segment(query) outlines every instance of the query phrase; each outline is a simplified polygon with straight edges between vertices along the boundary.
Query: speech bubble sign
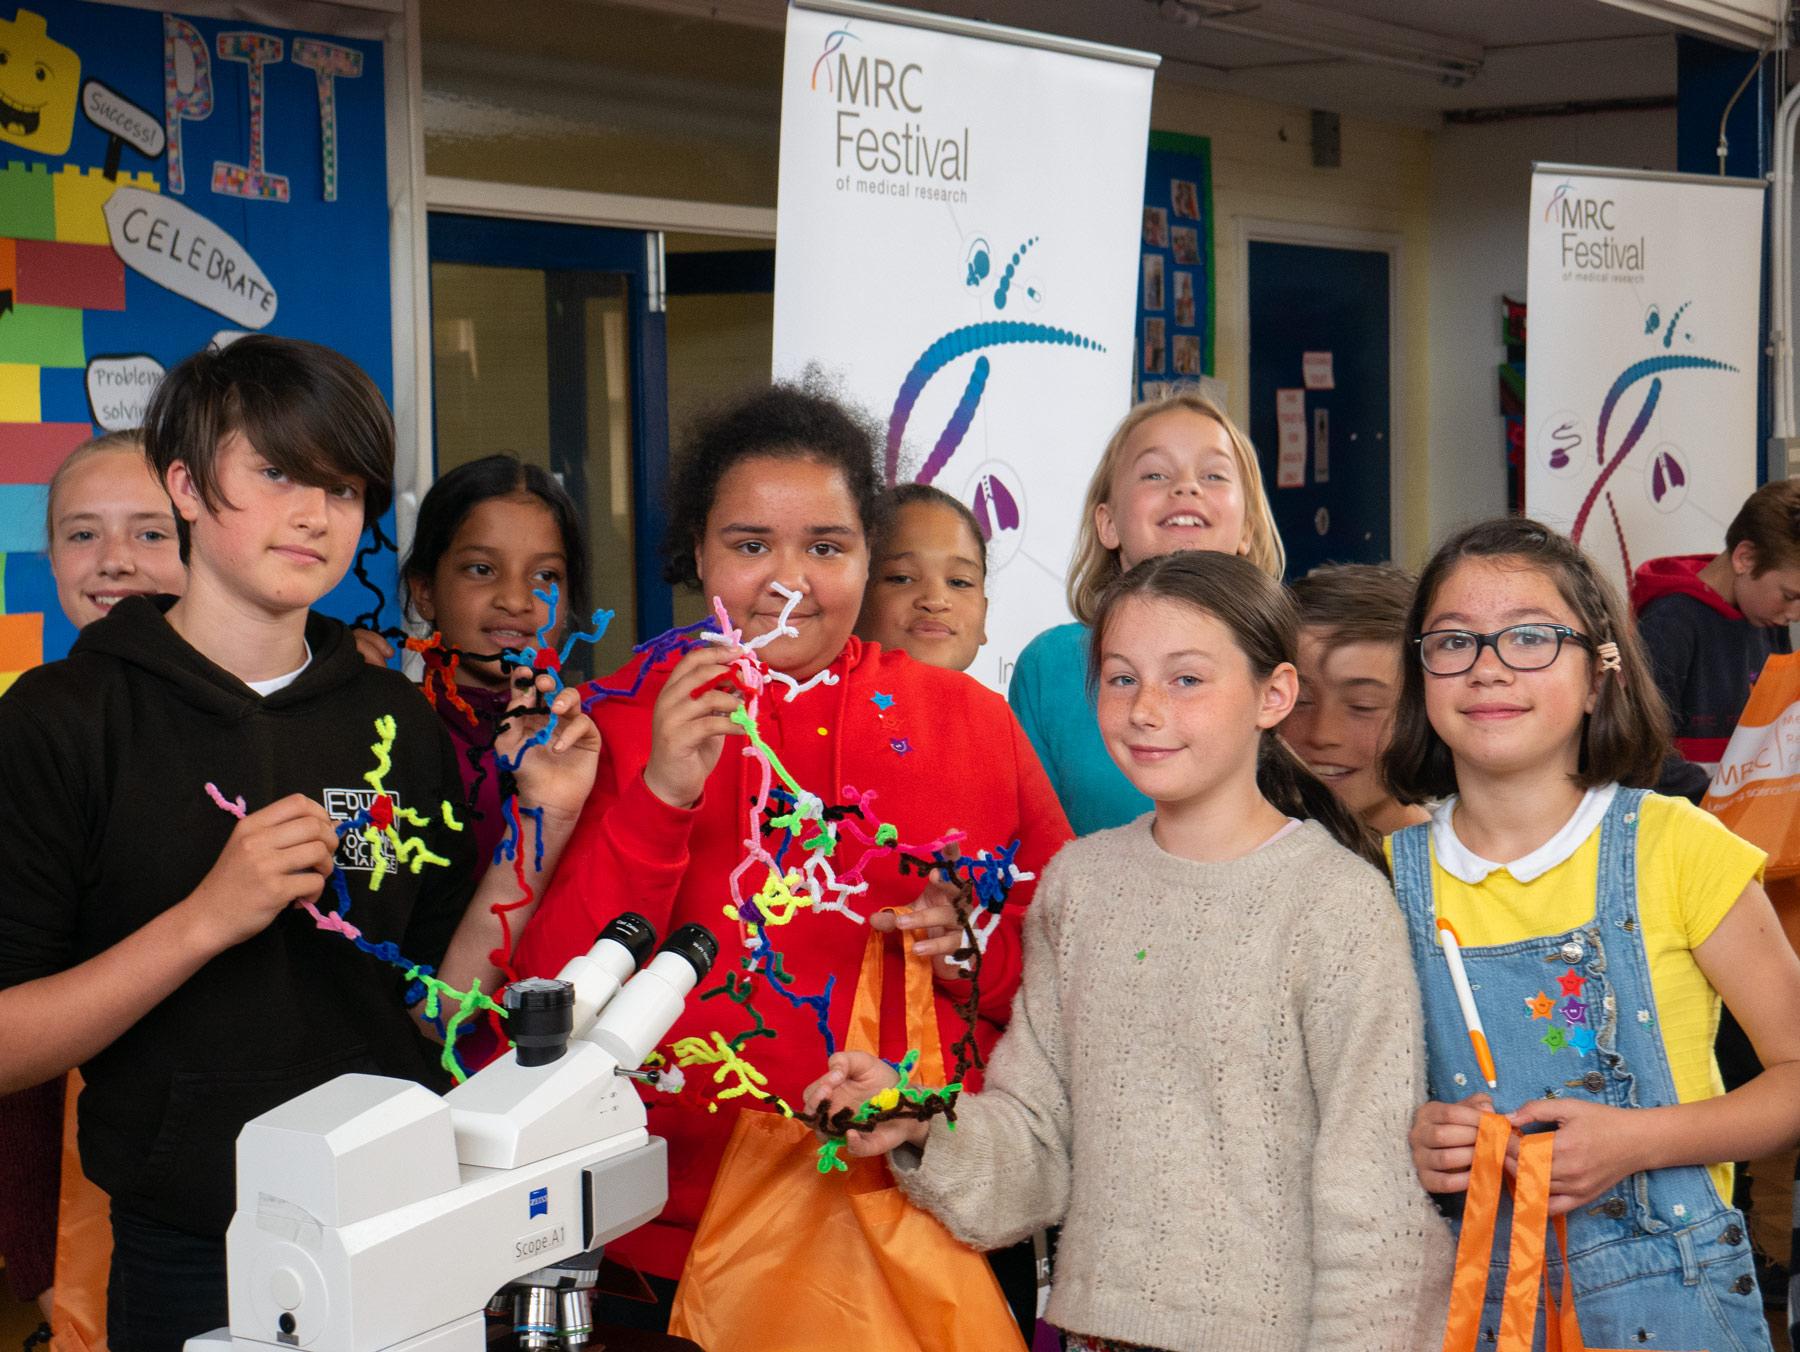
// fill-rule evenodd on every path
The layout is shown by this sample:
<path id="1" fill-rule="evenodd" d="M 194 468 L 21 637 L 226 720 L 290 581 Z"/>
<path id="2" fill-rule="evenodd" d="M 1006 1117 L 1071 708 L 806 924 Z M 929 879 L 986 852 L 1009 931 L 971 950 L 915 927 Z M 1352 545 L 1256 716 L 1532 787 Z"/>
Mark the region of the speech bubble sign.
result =
<path id="1" fill-rule="evenodd" d="M 147 353 L 93 357 L 86 368 L 86 389 L 92 420 L 108 432 L 130 430 L 142 426 L 145 409 L 165 372 L 163 365 Z"/>
<path id="2" fill-rule="evenodd" d="M 90 78 L 82 83 L 81 98 L 83 111 L 91 122 L 109 135 L 120 139 L 148 157 L 157 158 L 163 153 L 166 137 L 161 119 L 136 105 L 99 80 Z"/>
<path id="3" fill-rule="evenodd" d="M 114 250 L 126 265 L 150 280 L 209 309 L 246 328 L 259 331 L 274 319 L 279 299 L 273 287 L 247 251 L 221 227 L 181 203 L 142 188 L 117 187 L 102 207 Z"/>

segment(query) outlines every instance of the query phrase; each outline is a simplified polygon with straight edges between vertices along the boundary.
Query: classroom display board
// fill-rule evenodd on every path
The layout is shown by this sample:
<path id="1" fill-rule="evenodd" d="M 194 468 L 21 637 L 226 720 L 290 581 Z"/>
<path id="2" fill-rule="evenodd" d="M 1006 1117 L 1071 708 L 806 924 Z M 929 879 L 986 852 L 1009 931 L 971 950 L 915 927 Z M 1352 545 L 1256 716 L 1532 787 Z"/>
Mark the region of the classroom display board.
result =
<path id="1" fill-rule="evenodd" d="M 1209 138 L 1164 132 L 1151 132 L 1147 159 L 1140 263 L 1137 383 L 1139 400 L 1160 398 L 1177 385 L 1193 384 L 1214 373 L 1215 300 L 1213 254 L 1213 219 Z"/>
<path id="2" fill-rule="evenodd" d="M 783 83 L 774 316 L 774 374 L 790 380 L 815 367 L 886 426 L 886 478 L 932 483 L 966 502 L 989 537 L 989 640 L 971 673 L 1004 690 L 1015 656 L 1036 633 L 1067 618 L 1063 583 L 1087 480 L 1108 435 L 1130 402 L 1145 145 L 1155 59 L 875 6 L 790 7 Z"/>
<path id="3" fill-rule="evenodd" d="M 1528 514 L 1566 531 L 1621 585 L 1646 558 L 1721 550 L 1727 526 L 1758 481 L 1758 402 L 1763 182 L 1538 164 L 1532 184 L 1527 308 L 1530 320 L 1531 375 L 1526 390 L 1525 506 Z"/>
<path id="4" fill-rule="evenodd" d="M 44 550 L 45 483 L 70 449 L 98 431 L 134 427 L 164 370 L 203 346 L 253 331 L 312 339 L 354 358 L 393 400 L 393 370 L 383 53 L 381 43 L 246 22 L 72 0 L 31 0 L 30 8 L 0 10 L 0 322 L 0 690 L 24 668 L 64 655 L 75 634 L 57 607 Z M 373 587 L 348 579 L 320 608 L 347 618 L 369 612 L 395 589 L 393 552 L 375 550 L 359 564 Z"/>

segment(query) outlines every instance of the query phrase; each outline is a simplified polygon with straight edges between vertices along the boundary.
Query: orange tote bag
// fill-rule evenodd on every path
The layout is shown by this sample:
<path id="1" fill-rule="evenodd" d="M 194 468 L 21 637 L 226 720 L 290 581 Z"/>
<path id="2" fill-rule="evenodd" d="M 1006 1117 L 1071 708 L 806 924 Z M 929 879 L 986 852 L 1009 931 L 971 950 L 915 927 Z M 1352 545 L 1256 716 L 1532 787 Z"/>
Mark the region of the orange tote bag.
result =
<path id="1" fill-rule="evenodd" d="M 1546 1318 L 1545 1352 L 1624 1352 L 1628 1350 L 1589 1348 L 1581 1335 L 1568 1266 L 1564 1261 L 1560 1301 L 1552 1295 L 1545 1263 L 1547 1230 L 1553 1230 L 1559 1250 L 1566 1259 L 1566 1229 L 1562 1216 L 1547 1225 L 1554 1132 L 1543 1132 L 1522 1137 L 1513 1192 L 1514 1202 L 1506 1287 L 1495 1352 L 1532 1352 L 1540 1307 Z M 1476 1352 L 1501 1194 L 1505 1186 L 1504 1167 L 1512 1126 L 1505 1117 L 1489 1113 L 1481 1119 L 1457 1253 L 1443 1352 Z"/>
<path id="2" fill-rule="evenodd" d="M 87 1178 L 80 1165 L 77 1137 L 77 1103 L 84 1083 L 78 1070 L 69 1072 L 66 1096 L 52 1320 L 52 1352 L 106 1352 L 106 1301 L 112 1244 L 109 1197 Z"/>
<path id="3" fill-rule="evenodd" d="M 911 1203 L 891 1179 L 885 1160 L 846 1158 L 849 1172 L 819 1173 L 816 1138 L 810 1129 L 775 1112 L 741 1110 L 696 1233 L 674 1302 L 670 1332 L 718 1352 L 1020 1352 L 1025 1344 L 985 1257 L 956 1240 L 934 1216 Z M 929 964 L 911 957 L 911 936 L 907 936 L 906 999 L 908 1045 L 921 1051 L 914 1078 L 921 1084 L 946 1083 Z M 883 964 L 883 937 L 870 932 L 846 1036 L 846 1048 L 877 1053 Z"/>
<path id="4" fill-rule="evenodd" d="M 1800 759 L 1794 752 L 1800 741 L 1800 654 L 1776 654 L 1767 659 L 1701 804 L 1738 835 L 1768 853 L 1766 877 L 1772 881 L 1800 876 Z"/>

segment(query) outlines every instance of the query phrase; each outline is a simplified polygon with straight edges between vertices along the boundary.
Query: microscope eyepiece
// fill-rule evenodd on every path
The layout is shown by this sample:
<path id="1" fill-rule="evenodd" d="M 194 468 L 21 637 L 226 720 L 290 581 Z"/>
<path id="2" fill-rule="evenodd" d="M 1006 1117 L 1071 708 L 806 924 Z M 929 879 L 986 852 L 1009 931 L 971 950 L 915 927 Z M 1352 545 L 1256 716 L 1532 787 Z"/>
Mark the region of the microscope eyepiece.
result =
<path id="1" fill-rule="evenodd" d="M 519 1064 L 527 1067 L 549 1064 L 563 1056 L 572 1031 L 575 991 L 570 982 L 545 978 L 526 978 L 510 983 L 503 996 L 503 1006 L 508 1011 L 507 1033 L 515 1045 Z"/>
<path id="2" fill-rule="evenodd" d="M 637 966 L 641 967 L 656 947 L 656 931 L 650 922 L 639 914 L 627 911 L 611 919 L 600 933 L 597 940 L 612 940 L 628 951 Z"/>
<path id="3" fill-rule="evenodd" d="M 702 925 L 688 924 L 676 929 L 653 959 L 631 978 L 605 1007 L 587 1037 L 611 1054 L 619 1067 L 629 1070 L 641 1066 L 645 1057 L 675 1022 L 689 993 L 711 969 L 718 955 L 718 940 Z"/>
<path id="4" fill-rule="evenodd" d="M 663 945 L 660 952 L 673 953 L 684 959 L 694 968 L 696 981 L 705 977 L 716 961 L 719 949 L 718 942 L 714 935 L 702 925 L 690 922 L 676 930 Z"/>

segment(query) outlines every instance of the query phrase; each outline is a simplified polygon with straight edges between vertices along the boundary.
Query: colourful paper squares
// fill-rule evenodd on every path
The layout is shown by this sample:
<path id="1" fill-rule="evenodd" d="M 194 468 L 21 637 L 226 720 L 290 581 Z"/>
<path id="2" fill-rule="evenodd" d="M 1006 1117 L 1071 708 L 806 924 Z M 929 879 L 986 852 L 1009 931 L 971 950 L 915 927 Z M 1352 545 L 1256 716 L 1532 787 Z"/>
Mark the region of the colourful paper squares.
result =
<path id="1" fill-rule="evenodd" d="M 16 284 L 15 269 L 16 245 L 17 241 L 11 238 L 0 238 L 0 291 L 14 291 Z"/>
<path id="2" fill-rule="evenodd" d="M 115 183 L 105 178 L 99 169 L 67 166 L 54 176 L 54 238 L 59 241 L 110 246 L 110 235 L 101 209 L 118 186 L 130 186 L 158 192 L 159 186 L 151 174 L 119 174 Z"/>
<path id="3" fill-rule="evenodd" d="M 39 368 L 39 420 L 54 422 L 92 422 L 92 416 L 87 396 L 85 368 Z M 1 415 L 0 420 L 12 420 Z"/>
<path id="4" fill-rule="evenodd" d="M 67 655 L 77 636 L 75 627 L 62 612 L 47 555 L 40 551 L 43 543 L 40 539 L 32 552 L 0 553 L 5 573 L 4 592 L 0 599 L 0 612 L 42 614 L 44 661 L 53 661 Z"/>
<path id="5" fill-rule="evenodd" d="M 0 483 L 23 484 L 47 484 L 51 476 L 75 447 L 94 434 L 90 423 L 34 423 L 0 423 Z"/>
<path id="6" fill-rule="evenodd" d="M 7 690 L 12 686 L 23 673 L 19 672 L 0 672 L 0 695 L 4 695 Z"/>
<path id="7" fill-rule="evenodd" d="M 53 181 L 45 166 L 13 162 L 0 169 L 0 234 L 13 238 L 52 239 L 56 237 L 56 220 Z"/>
<path id="8" fill-rule="evenodd" d="M 13 422 L 26 423 L 38 421 L 42 416 L 39 380 L 40 368 L 34 365 L 0 363 L 0 423 Z M 4 465 L 0 463 L 0 473 L 4 473 Z"/>
<path id="9" fill-rule="evenodd" d="M 125 309 L 125 269 L 122 261 L 109 245 L 20 240 L 16 245 L 14 302 L 68 308 L 118 311 Z"/>
<path id="10" fill-rule="evenodd" d="M 80 309 L 17 304 L 0 319 L 0 363 L 34 364 L 41 366 L 86 367 L 83 328 L 83 313 Z"/>
<path id="11" fill-rule="evenodd" d="M 24 671 L 43 664 L 43 614 L 0 615 L 0 671 Z"/>
<path id="12" fill-rule="evenodd" d="M 44 549 L 44 520 L 47 509 L 47 487 L 42 484 L 18 484 L 0 483 L 0 549 L 9 552 L 32 552 Z"/>

